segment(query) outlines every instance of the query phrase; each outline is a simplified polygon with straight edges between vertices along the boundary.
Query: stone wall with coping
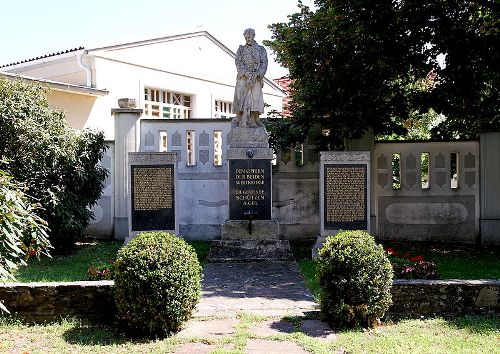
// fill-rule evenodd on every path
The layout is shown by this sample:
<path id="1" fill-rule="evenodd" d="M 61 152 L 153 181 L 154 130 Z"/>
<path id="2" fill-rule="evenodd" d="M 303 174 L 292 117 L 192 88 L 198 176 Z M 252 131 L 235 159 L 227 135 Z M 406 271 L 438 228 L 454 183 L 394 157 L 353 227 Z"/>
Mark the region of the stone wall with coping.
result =
<path id="1" fill-rule="evenodd" d="M 113 281 L 83 281 L 79 282 L 55 283 L 12 283 L 0 284 L 0 299 L 3 303 L 12 313 L 31 322 L 38 322 L 51 321 L 73 316 L 103 322 L 112 321 L 115 313 L 113 294 Z M 493 312 L 500 313 L 500 280 L 395 280 L 391 291 L 394 304 L 389 309 L 389 314 L 414 315 L 426 315 L 443 313 L 458 314 L 477 312 Z"/>
<path id="2" fill-rule="evenodd" d="M 500 280 L 394 280 L 391 292 L 393 301 L 393 305 L 389 308 L 389 313 L 411 315 L 427 315 L 437 313 L 449 313 L 458 314 L 472 312 L 490 311 L 500 313 Z"/>
<path id="3" fill-rule="evenodd" d="M 73 316 L 103 322 L 113 319 L 115 311 L 113 295 L 113 281 L 79 281 L 77 282 L 60 282 L 44 283 L 40 282 L 26 283 L 10 283 L 0 284 L 0 300 L 11 313 L 31 322 L 40 323 Z"/>

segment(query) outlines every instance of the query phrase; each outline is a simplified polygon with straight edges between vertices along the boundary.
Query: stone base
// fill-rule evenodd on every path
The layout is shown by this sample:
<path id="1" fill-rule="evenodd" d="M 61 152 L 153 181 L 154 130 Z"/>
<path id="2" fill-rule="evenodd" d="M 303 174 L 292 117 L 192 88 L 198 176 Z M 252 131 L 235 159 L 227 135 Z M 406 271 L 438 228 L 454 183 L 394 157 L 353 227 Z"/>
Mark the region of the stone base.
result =
<path id="1" fill-rule="evenodd" d="M 248 240 L 279 240 L 279 223 L 274 220 L 253 220 L 251 223 L 251 234 L 249 231 L 249 221 L 245 220 L 225 220 L 222 225 L 221 234 L 221 240 L 239 240 L 243 241 Z"/>
<path id="2" fill-rule="evenodd" d="M 245 127 L 236 127 L 231 129 L 230 133 L 229 146 L 235 148 L 241 147 L 246 148 L 269 148 L 268 135 L 266 130 L 264 126 L 255 128 Z"/>
<path id="3" fill-rule="evenodd" d="M 218 241 L 212 241 L 211 247 L 207 259 L 208 262 L 265 262 L 288 261 L 293 261 L 294 259 L 288 240 L 222 240 Z"/>

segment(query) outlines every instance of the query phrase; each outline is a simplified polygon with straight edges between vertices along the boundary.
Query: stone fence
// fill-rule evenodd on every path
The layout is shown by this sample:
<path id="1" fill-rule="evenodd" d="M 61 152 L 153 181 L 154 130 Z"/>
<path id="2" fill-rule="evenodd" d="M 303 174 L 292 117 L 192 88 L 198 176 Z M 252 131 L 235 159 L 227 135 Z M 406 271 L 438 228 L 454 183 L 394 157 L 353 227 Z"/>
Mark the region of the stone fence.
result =
<path id="1" fill-rule="evenodd" d="M 78 282 L 54 283 L 14 283 L 0 284 L 0 298 L 5 306 L 14 314 L 31 322 L 39 322 L 50 321 L 72 316 L 103 321 L 111 321 L 115 312 L 113 296 L 113 281 L 82 281 Z M 394 280 L 392 291 L 393 304 L 388 313 L 406 315 L 453 314 L 460 314 L 478 312 L 493 312 L 500 313 L 500 280 Z"/>

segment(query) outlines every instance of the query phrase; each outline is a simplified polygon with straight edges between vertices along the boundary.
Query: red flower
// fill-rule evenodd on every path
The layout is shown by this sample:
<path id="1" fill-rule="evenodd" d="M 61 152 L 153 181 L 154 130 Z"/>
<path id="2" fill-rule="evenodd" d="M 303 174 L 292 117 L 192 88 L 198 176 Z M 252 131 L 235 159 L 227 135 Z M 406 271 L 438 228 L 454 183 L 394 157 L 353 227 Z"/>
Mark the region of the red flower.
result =
<path id="1" fill-rule="evenodd" d="M 417 256 L 410 258 L 410 261 L 417 262 L 419 262 L 424 261 L 424 257 L 422 256 Z"/>
<path id="2" fill-rule="evenodd" d="M 36 250 L 33 249 L 29 251 L 28 255 L 31 257 L 35 256 L 36 254 Z"/>
<path id="3" fill-rule="evenodd" d="M 389 247 L 384 250 L 390 254 L 388 255 L 397 255 L 397 252 L 392 248 Z"/>
<path id="4" fill-rule="evenodd" d="M 410 252 L 406 251 L 408 252 L 404 252 L 404 257 L 406 258 L 410 258 L 411 256 Z"/>

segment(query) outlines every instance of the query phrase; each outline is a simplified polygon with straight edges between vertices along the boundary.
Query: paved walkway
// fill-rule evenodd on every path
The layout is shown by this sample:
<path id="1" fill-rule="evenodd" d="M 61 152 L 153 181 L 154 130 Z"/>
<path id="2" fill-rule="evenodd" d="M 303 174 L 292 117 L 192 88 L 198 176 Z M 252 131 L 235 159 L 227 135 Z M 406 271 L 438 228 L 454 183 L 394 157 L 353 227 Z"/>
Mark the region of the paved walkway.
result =
<path id="1" fill-rule="evenodd" d="M 289 354 L 308 353 L 308 343 L 318 341 L 327 346 L 336 339 L 336 335 L 327 324 L 319 320 L 319 310 L 310 291 L 306 288 L 296 263 L 210 263 L 205 265 L 202 298 L 194 317 L 181 332 L 176 335 L 180 343 L 175 353 L 209 353 L 213 351 L 253 353 L 285 353 Z"/>

